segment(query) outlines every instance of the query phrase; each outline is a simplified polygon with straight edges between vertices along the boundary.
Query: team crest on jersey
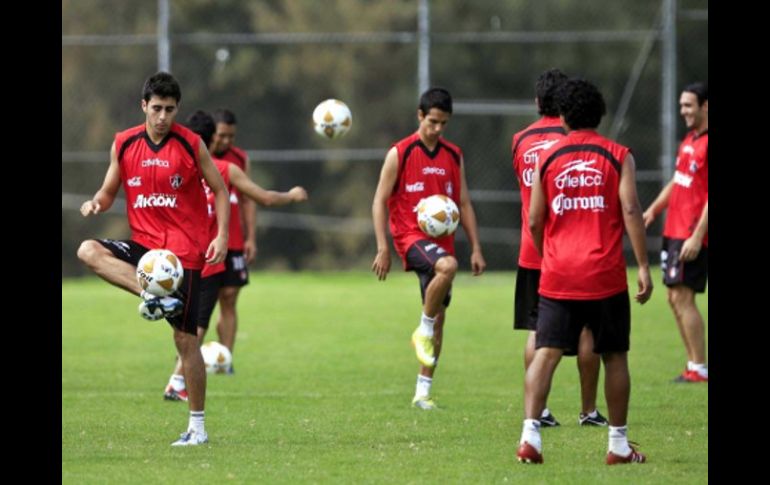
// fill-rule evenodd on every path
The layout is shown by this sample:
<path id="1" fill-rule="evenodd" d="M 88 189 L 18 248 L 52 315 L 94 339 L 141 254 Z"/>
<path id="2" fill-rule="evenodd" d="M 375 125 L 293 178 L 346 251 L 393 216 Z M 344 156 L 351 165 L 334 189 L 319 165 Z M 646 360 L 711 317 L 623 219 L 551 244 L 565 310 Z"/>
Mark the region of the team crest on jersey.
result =
<path id="1" fill-rule="evenodd" d="M 451 197 L 453 194 L 453 186 L 452 182 L 447 182 L 445 185 L 446 194 Z"/>
<path id="2" fill-rule="evenodd" d="M 178 190 L 181 186 L 183 182 L 183 178 L 182 176 L 178 174 L 174 174 L 168 178 L 173 189 Z"/>
<path id="3" fill-rule="evenodd" d="M 689 166 L 689 170 L 691 173 L 695 173 L 697 171 L 698 167 L 697 163 L 694 159 L 693 161 L 691 161 Z"/>

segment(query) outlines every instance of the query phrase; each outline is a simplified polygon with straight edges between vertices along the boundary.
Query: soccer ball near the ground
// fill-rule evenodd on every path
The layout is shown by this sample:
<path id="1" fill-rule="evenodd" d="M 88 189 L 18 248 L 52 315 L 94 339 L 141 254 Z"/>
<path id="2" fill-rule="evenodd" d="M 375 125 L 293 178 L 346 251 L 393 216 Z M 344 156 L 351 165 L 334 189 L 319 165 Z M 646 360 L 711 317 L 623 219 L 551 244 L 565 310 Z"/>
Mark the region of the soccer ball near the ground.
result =
<path id="1" fill-rule="evenodd" d="M 460 217 L 459 209 L 455 203 L 450 197 L 440 194 L 436 194 L 422 199 L 418 204 L 416 210 L 418 223 L 423 232 L 430 237 L 437 238 L 443 237 L 454 233 L 459 223 Z"/>
<path id="2" fill-rule="evenodd" d="M 136 275 L 139 283 L 142 289 L 151 294 L 161 297 L 170 295 L 179 288 L 183 279 L 184 271 L 180 260 L 174 253 L 166 249 L 153 249 L 144 254 L 137 264 Z"/>
<path id="3" fill-rule="evenodd" d="M 215 341 L 211 341 L 201 345 L 201 351 L 205 366 L 206 372 L 209 374 L 225 374 L 232 363 L 232 355 L 228 348 L 220 343 Z"/>
<path id="4" fill-rule="evenodd" d="M 328 139 L 333 139 L 341 137 L 348 132 L 352 124 L 352 115 L 350 110 L 344 102 L 336 99 L 327 99 L 319 104 L 315 109 L 312 116 L 315 131 L 321 136 Z"/>

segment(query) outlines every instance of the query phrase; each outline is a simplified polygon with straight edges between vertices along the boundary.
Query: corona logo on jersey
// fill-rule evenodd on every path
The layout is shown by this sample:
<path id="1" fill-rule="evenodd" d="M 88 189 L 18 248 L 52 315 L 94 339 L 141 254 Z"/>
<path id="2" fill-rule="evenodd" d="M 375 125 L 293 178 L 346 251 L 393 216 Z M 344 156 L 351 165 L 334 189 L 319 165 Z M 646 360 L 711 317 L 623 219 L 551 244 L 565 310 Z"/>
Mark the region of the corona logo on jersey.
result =
<path id="1" fill-rule="evenodd" d="M 562 193 L 560 193 L 551 201 L 551 210 L 557 215 L 563 215 L 566 211 L 585 210 L 590 210 L 593 212 L 598 212 L 603 211 L 606 207 L 604 196 L 600 195 L 596 196 L 585 196 L 569 197 Z"/>
<path id="2" fill-rule="evenodd" d="M 162 194 L 154 193 L 149 195 L 138 194 L 133 206 L 134 209 L 138 209 L 150 207 L 162 207 L 177 208 L 177 202 L 176 195 L 168 194 Z"/>

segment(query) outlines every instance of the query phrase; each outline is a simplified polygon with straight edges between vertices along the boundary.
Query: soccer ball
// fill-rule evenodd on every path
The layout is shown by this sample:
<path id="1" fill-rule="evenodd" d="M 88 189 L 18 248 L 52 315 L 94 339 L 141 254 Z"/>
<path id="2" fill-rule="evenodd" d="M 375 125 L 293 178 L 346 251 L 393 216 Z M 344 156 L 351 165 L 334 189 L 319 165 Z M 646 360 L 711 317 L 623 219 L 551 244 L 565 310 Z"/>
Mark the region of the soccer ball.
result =
<path id="1" fill-rule="evenodd" d="M 201 345 L 201 351 L 205 366 L 206 372 L 209 374 L 225 374 L 232 363 L 232 355 L 228 348 L 220 343 L 215 341 L 211 341 Z"/>
<path id="2" fill-rule="evenodd" d="M 183 279 L 184 271 L 180 260 L 174 253 L 166 249 L 153 249 L 144 254 L 137 264 L 136 273 L 137 279 L 142 289 L 151 294 L 161 297 L 170 295 L 179 288 Z"/>
<path id="3" fill-rule="evenodd" d="M 312 115 L 315 131 L 321 136 L 328 139 L 333 139 L 338 138 L 346 134 L 352 126 L 352 115 L 350 110 L 344 102 L 336 99 L 327 99 L 319 104 L 314 110 Z"/>
<path id="4" fill-rule="evenodd" d="M 455 232 L 459 223 L 460 215 L 459 210 L 454 201 L 449 196 L 438 194 L 421 199 L 416 208 L 417 216 L 417 221 L 420 227 L 425 234 L 433 238 L 438 238 L 450 235 Z"/>

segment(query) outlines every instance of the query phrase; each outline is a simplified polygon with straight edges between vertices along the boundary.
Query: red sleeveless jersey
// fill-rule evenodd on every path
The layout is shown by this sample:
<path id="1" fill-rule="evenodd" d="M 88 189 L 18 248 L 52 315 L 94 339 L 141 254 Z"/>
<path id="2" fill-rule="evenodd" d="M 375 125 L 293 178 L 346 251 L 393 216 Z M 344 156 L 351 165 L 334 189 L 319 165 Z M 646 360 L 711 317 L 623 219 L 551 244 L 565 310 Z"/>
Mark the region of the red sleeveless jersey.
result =
<path id="1" fill-rule="evenodd" d="M 624 225 L 619 197 L 619 185 L 622 167 L 629 149 L 601 136 L 593 130 L 577 130 L 571 132 L 559 142 L 541 155 L 540 175 L 547 205 L 545 224 L 543 255 L 539 293 L 549 298 L 572 300 L 593 300 L 609 297 L 627 289 L 626 267 L 622 251 L 622 240 Z"/>
<path id="2" fill-rule="evenodd" d="M 676 239 L 687 239 L 692 235 L 701 217 L 703 209 L 708 200 L 708 130 L 699 136 L 695 131 L 691 131 L 683 140 L 679 149 L 674 177 L 674 184 L 671 191 L 663 235 L 669 238 Z M 708 232 L 703 239 L 703 245 L 708 246 Z"/>
<path id="3" fill-rule="evenodd" d="M 174 122 L 168 135 L 157 145 L 151 141 L 143 124 L 115 134 L 115 147 L 122 182 L 126 197 L 128 221 L 132 231 L 131 239 L 148 248 L 167 248 L 180 258 L 185 269 L 202 269 L 205 252 L 210 241 L 206 216 L 206 201 L 201 179 L 198 156 L 200 136 Z"/>
<path id="4" fill-rule="evenodd" d="M 394 144 L 398 153 L 398 176 L 388 201 L 390 228 L 396 250 L 406 266 L 405 258 L 406 252 L 413 243 L 421 239 L 430 239 L 454 256 L 454 234 L 436 239 L 424 234 L 418 224 L 415 209 L 420 200 L 431 195 L 442 194 L 451 198 L 460 208 L 461 174 L 462 151 L 459 147 L 440 137 L 434 151 L 429 151 L 416 132 Z"/>
<path id="5" fill-rule="evenodd" d="M 215 193 L 209 187 L 204 179 L 200 179 L 206 195 L 209 237 L 212 241 L 217 235 L 218 229 L 215 206 L 216 200 Z M 229 163 L 223 160 L 212 158 L 212 161 L 222 177 L 225 185 L 229 191 L 234 190 L 230 182 Z M 215 264 L 205 264 L 201 273 L 202 277 L 208 277 L 224 271 L 226 268 L 225 261 Z"/>
<path id="6" fill-rule="evenodd" d="M 533 172 L 539 161 L 540 154 L 552 146 L 564 137 L 566 133 L 561 124 L 559 117 L 543 117 L 512 137 L 512 158 L 513 168 L 518 180 L 521 199 L 521 219 L 522 223 L 518 266 L 531 269 L 540 269 L 542 259 L 534 244 L 529 227 L 529 213 Z"/>
<path id="7" fill-rule="evenodd" d="M 230 211 L 228 249 L 242 251 L 244 247 L 244 230 L 241 219 L 239 203 L 241 195 L 237 189 L 233 188 L 230 192 Z M 232 145 L 219 159 L 235 164 L 240 168 L 245 171 L 245 166 L 247 154 L 241 149 Z"/>

